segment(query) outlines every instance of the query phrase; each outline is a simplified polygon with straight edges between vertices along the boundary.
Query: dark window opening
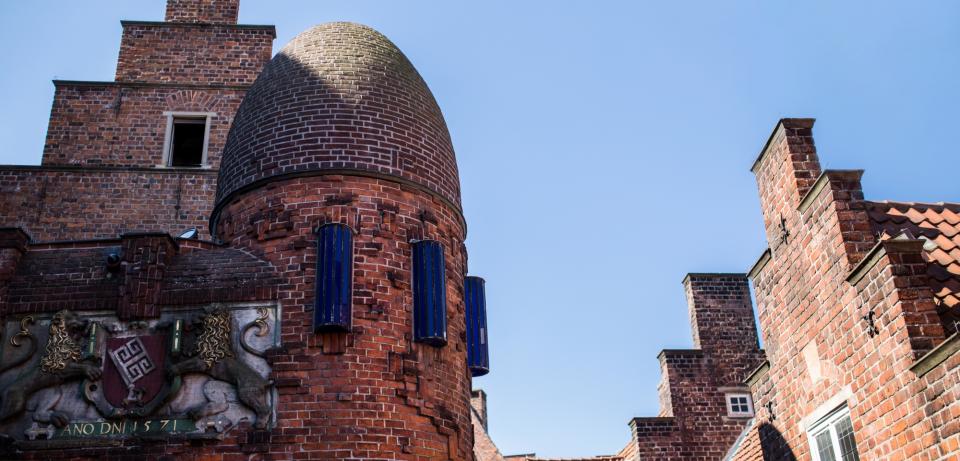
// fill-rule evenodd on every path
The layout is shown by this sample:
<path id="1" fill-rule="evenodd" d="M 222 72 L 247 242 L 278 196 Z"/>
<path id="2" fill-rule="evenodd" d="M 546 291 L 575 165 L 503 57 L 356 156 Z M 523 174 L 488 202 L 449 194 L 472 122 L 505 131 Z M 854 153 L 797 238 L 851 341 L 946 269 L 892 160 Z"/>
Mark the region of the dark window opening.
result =
<path id="1" fill-rule="evenodd" d="M 171 138 L 170 166 L 177 167 L 202 167 L 207 118 L 178 118 L 174 117 Z"/>

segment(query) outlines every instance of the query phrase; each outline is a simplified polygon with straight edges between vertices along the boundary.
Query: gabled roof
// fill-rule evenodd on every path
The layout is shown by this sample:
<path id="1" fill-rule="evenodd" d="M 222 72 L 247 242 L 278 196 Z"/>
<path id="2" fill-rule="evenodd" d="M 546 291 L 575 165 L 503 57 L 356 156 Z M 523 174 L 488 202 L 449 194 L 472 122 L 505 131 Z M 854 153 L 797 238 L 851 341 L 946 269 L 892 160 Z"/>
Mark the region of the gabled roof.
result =
<path id="1" fill-rule="evenodd" d="M 873 228 L 881 240 L 893 238 L 905 233 L 911 237 L 925 239 L 924 256 L 928 264 L 928 275 L 938 308 L 942 312 L 960 310 L 960 203 L 937 203 L 933 204 L 894 202 L 885 201 L 881 202 L 865 201 L 866 209 L 870 217 Z"/>

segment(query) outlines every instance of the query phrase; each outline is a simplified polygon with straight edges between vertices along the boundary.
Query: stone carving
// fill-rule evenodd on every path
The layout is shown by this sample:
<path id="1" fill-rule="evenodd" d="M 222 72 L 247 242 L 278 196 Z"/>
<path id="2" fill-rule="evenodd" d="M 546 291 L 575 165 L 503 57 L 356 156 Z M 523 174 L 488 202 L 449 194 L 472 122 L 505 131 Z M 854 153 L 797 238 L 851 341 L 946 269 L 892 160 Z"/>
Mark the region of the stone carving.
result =
<path id="1" fill-rule="evenodd" d="M 29 327 L 34 321 L 33 316 L 27 316 L 20 320 L 20 331 L 11 337 L 9 343 L 14 347 L 21 348 L 20 338 L 24 338 L 30 341 L 30 348 L 16 359 L 0 365 L 0 375 L 8 370 L 19 366 L 30 360 L 37 351 L 37 339 L 29 332 Z"/>
<path id="2" fill-rule="evenodd" d="M 175 376 L 190 372 L 207 374 L 215 379 L 227 382 L 235 386 L 238 400 L 252 409 L 256 415 L 255 428 L 262 429 L 268 426 L 272 414 L 269 389 L 273 384 L 246 363 L 237 359 L 237 355 L 231 344 L 231 320 L 229 311 L 220 306 L 214 306 L 202 318 L 202 333 L 197 337 L 196 355 L 171 366 L 170 373 Z M 190 410 L 190 414 L 197 419 L 220 413 L 225 410 L 221 402 L 208 402 Z M 258 326 L 263 333 L 262 316 L 241 330 L 239 341 L 246 351 L 256 351 L 246 343 L 245 334 L 251 327 Z"/>
<path id="3" fill-rule="evenodd" d="M 133 330 L 134 336 L 118 335 L 104 340 L 107 359 L 103 360 L 103 375 L 100 382 L 87 381 L 84 387 L 84 397 L 95 406 L 105 418 L 139 417 L 150 415 L 165 402 L 169 396 L 179 390 L 181 383 L 180 379 L 168 380 L 163 370 L 167 359 L 166 335 L 153 333 L 139 328 Z"/>
<path id="4" fill-rule="evenodd" d="M 65 310 L 55 314 L 50 323 L 45 351 L 38 366 L 31 366 L 0 391 L 0 422 L 22 413 L 26 408 L 28 398 L 38 391 L 60 385 L 68 381 L 83 378 L 98 380 L 101 374 L 100 369 L 88 363 L 81 363 L 81 355 L 78 337 L 83 334 L 87 326 L 87 321 L 81 319 L 72 312 Z M 61 397 L 57 396 L 35 412 L 34 418 L 37 422 L 50 423 L 57 427 L 64 427 L 69 421 L 69 415 L 62 412 L 52 410 Z"/>
<path id="5" fill-rule="evenodd" d="M 215 305 L 204 309 L 164 310 L 159 318 L 126 323 L 109 314 L 80 316 L 70 311 L 10 319 L 0 329 L 6 339 L 0 352 L 0 438 L 19 440 L 66 439 L 174 434 L 207 437 L 224 433 L 246 419 L 259 429 L 267 428 L 273 421 L 275 393 L 265 352 L 278 345 L 276 307 Z"/>

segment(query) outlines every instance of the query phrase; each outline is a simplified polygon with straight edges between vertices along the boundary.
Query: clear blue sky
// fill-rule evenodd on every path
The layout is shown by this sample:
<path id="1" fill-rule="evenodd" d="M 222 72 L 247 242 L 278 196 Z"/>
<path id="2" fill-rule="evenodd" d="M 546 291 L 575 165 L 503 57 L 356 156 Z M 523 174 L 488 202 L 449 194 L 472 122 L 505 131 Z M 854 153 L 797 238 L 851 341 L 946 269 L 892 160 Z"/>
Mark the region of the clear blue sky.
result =
<path id="1" fill-rule="evenodd" d="M 912 201 L 960 201 L 957 109 L 960 105 L 960 3 L 949 1 L 901 2 L 744 2 L 536 1 L 286 1 L 242 0 L 240 22 L 277 25 L 276 49 L 313 24 L 337 20 L 366 23 L 386 34 L 409 56 L 431 87 L 445 113 L 457 152 L 469 225 L 470 272 L 487 278 L 492 372 L 474 383 L 489 392 L 490 432 L 504 453 L 533 452 L 551 457 L 614 453 L 628 441 L 630 417 L 657 414 L 658 350 L 692 346 L 681 280 L 686 272 L 746 271 L 765 247 L 755 182 L 748 169 L 780 116 L 818 117 L 815 135 L 825 168 L 865 168 L 864 186 L 867 198 Z M 54 89 L 50 79 L 112 80 L 123 19 L 162 20 L 165 1 L 0 1 L 0 43 L 4 43 L 0 89 L 4 109 L 0 118 L 0 163 L 38 164 Z"/>

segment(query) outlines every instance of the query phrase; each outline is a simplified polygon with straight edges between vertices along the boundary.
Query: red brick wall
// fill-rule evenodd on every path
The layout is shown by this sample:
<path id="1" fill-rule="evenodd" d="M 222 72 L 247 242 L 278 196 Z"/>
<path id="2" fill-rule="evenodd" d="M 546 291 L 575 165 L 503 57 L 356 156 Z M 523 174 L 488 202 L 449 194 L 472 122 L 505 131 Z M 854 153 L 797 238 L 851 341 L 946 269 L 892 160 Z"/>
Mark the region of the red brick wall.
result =
<path id="1" fill-rule="evenodd" d="M 686 455 L 684 451 L 684 442 L 681 429 L 673 418 L 635 418 L 630 422 L 632 439 L 631 443 L 636 446 L 637 460 L 684 460 Z"/>
<path id="2" fill-rule="evenodd" d="M 161 231 L 175 234 L 194 226 L 205 232 L 213 204 L 215 175 L 230 124 L 246 90 L 269 59 L 275 31 L 272 26 L 211 25 L 199 24 L 126 22 L 124 26 L 116 83 L 58 81 L 44 150 L 43 165 L 54 168 L 4 167 L 0 172 L 0 224 L 25 227 L 37 241 L 112 238 L 129 231 Z M 197 112 L 216 112 L 211 124 L 206 171 L 167 170 L 147 171 L 163 164 L 167 118 L 164 111 Z M 167 12 L 173 21 L 235 23 L 238 0 L 170 0 Z"/>
<path id="3" fill-rule="evenodd" d="M 694 347 L 705 351 L 711 358 L 716 367 L 714 380 L 721 386 L 740 385 L 745 376 L 759 364 L 758 359 L 761 355 L 757 333 L 755 324 L 748 280 L 744 274 L 689 274 L 685 280 L 684 286 L 688 303 Z"/>
<path id="4" fill-rule="evenodd" d="M 221 154 L 232 119 L 245 93 L 245 87 L 229 89 L 211 87 L 179 88 L 175 86 L 143 86 L 109 83 L 57 82 L 44 150 L 43 165 L 129 166 L 138 167 L 153 167 L 164 164 L 164 144 L 168 121 L 165 111 L 212 112 L 218 114 L 210 120 L 207 164 L 214 169 L 218 168 Z"/>
<path id="5" fill-rule="evenodd" d="M 952 390 L 958 389 L 957 376 L 960 359 L 952 357 L 922 378 L 909 369 L 919 356 L 943 341 L 943 331 L 935 311 L 921 254 L 922 242 L 884 243 L 882 258 L 866 257 L 875 243 L 864 207 L 858 171 L 827 171 L 817 184 L 796 171 L 819 171 L 810 131 L 813 122 L 786 121 L 776 130 L 773 139 L 755 169 L 772 257 L 754 278 L 759 316 L 770 364 L 768 375 L 753 390 L 758 409 L 772 403 L 773 417 L 764 409 L 756 416 L 767 424 L 759 435 L 767 450 L 774 450 L 779 439 L 782 450 L 804 460 L 810 456 L 804 421 L 838 400 L 847 400 L 861 459 L 945 459 L 956 455 L 959 426 L 951 422 L 960 414 Z M 863 316 L 872 310 L 877 314 L 876 325 L 880 333 L 870 337 Z M 862 260 L 865 265 L 860 280 L 847 279 Z M 780 225 L 781 214 L 786 221 L 786 239 Z M 804 358 L 803 348 L 813 352 Z"/>
<path id="6" fill-rule="evenodd" d="M 188 228 L 197 227 L 206 237 L 210 210 L 216 186 L 215 172 L 190 170 L 123 170 L 22 167 L 5 167 L 0 170 L 0 222 L 7 226 L 18 226 L 27 231 L 35 242 L 84 239 L 115 238 L 126 231 L 162 231 L 177 235 Z"/>
<path id="7" fill-rule="evenodd" d="M 744 274 L 689 274 L 684 280 L 694 341 L 698 349 L 684 350 L 663 350 L 659 356 L 661 367 L 661 381 L 658 387 L 661 407 L 657 418 L 635 418 L 631 423 L 634 437 L 631 443 L 641 459 L 674 460 L 703 459 L 721 459 L 742 431 L 749 418 L 728 418 L 726 392 L 746 391 L 741 383 L 748 373 L 762 363 L 764 356 L 758 344 L 747 279 Z"/>
<path id="8" fill-rule="evenodd" d="M 227 24 L 233 24 L 237 22 L 239 7 L 239 0 L 167 0 L 165 20 L 169 22 L 193 22 Z"/>
<path id="9" fill-rule="evenodd" d="M 19 229 L 13 228 L 0 228 L 0 312 L 5 312 L 8 295 L 8 287 L 11 279 L 14 277 L 17 266 L 22 257 L 26 251 L 26 247 L 29 237 Z"/>
<path id="10" fill-rule="evenodd" d="M 296 443 L 298 452 L 319 458 L 472 459 L 473 430 L 470 419 L 471 378 L 466 366 L 465 327 L 462 282 L 466 271 L 465 232 L 459 213 L 425 190 L 379 179 L 343 176 L 315 176 L 275 182 L 246 193 L 225 206 L 218 222 L 216 236 L 233 247 L 244 248 L 280 269 L 286 282 L 280 293 L 283 316 L 282 340 L 291 355 L 277 360 L 274 367 L 280 377 L 301 379 L 306 387 L 293 395 L 281 389 L 277 434 L 284 435 L 269 450 L 280 454 Z M 315 230 L 326 222 L 341 222 L 359 230 L 355 238 L 353 329 L 346 339 L 311 332 L 316 256 Z M 448 310 L 448 344 L 440 349 L 412 342 L 411 239 L 438 239 L 445 249 Z M 343 354 L 324 354 L 342 349 L 337 342 L 347 341 Z M 329 436 L 349 429 L 350 437 Z"/>
<path id="11" fill-rule="evenodd" d="M 275 37 L 274 26 L 214 25 L 139 22 L 125 21 L 116 72 L 116 81 L 125 82 L 238 85 L 251 85 L 272 54 L 272 42 Z"/>

